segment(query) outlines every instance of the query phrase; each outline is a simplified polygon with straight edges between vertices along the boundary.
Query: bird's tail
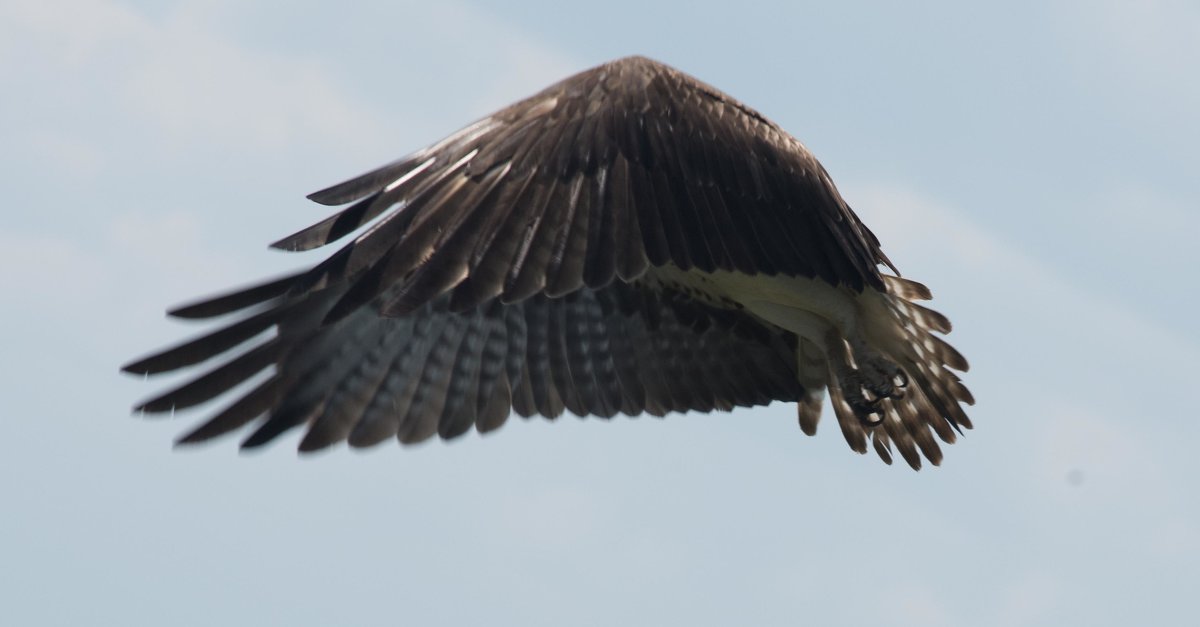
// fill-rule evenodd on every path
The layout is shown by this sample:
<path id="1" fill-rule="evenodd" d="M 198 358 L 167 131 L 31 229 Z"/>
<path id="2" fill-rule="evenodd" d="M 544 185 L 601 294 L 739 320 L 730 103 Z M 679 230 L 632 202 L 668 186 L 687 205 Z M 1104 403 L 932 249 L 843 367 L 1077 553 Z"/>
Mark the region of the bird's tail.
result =
<path id="1" fill-rule="evenodd" d="M 846 440 L 855 451 L 866 453 L 868 437 L 879 456 L 886 462 L 891 463 L 893 446 L 914 470 L 921 466 L 923 456 L 936 466 L 941 462 L 942 453 L 933 433 L 945 443 L 954 443 L 957 432 L 973 426 L 960 404 L 972 405 L 975 400 L 954 371 L 965 372 L 969 367 L 965 358 L 938 335 L 950 333 L 951 325 L 946 317 L 917 303 L 932 298 L 928 288 L 919 283 L 893 276 L 884 276 L 887 293 L 866 290 L 858 299 L 862 314 L 862 338 L 868 347 L 899 367 L 907 381 L 898 397 L 880 399 L 877 406 L 879 422 L 874 426 L 865 426 L 854 411 L 837 381 L 837 373 L 831 370 L 831 400 Z M 858 358 L 846 345 L 846 358 Z"/>

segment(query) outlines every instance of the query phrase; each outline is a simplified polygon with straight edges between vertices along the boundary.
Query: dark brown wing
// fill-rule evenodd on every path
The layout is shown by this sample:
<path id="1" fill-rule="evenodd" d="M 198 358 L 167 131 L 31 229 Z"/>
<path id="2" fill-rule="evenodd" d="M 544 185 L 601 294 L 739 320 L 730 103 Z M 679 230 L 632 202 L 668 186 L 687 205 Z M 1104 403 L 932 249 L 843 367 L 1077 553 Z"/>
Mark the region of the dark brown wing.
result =
<path id="1" fill-rule="evenodd" d="M 650 413 L 721 408 L 797 399 L 795 340 L 735 312 L 714 309 L 637 281 L 652 266 L 810 276 L 855 288 L 883 285 L 876 266 L 886 262 L 875 239 L 844 203 L 821 166 L 799 143 L 755 112 L 691 77 L 644 58 L 626 58 L 577 75 L 473 124 L 428 149 L 311 196 L 323 204 L 350 204 L 336 215 L 274 244 L 290 251 L 310 249 L 362 231 L 337 253 L 310 270 L 177 309 L 177 317 L 207 318 L 240 311 L 239 318 L 211 334 L 125 366 L 126 371 L 148 374 L 173 370 L 229 355 L 204 375 L 139 406 L 151 413 L 203 404 L 258 376 L 258 384 L 184 439 L 199 441 L 263 419 L 245 445 L 259 445 L 297 424 L 311 425 L 302 447 L 317 448 L 339 440 L 366 445 L 392 434 L 407 442 L 499 426 L 513 407 L 523 415 Z M 274 335 L 255 343 L 250 340 L 273 329 Z"/>
<path id="2" fill-rule="evenodd" d="M 256 301 L 260 310 L 218 331 L 126 366 L 128 372 L 150 374 L 172 370 L 230 353 L 234 356 L 192 381 L 141 404 L 137 409 L 156 414 L 203 404 L 266 372 L 258 385 L 181 439 L 182 443 L 203 441 L 259 420 L 258 426 L 242 446 L 260 446 L 293 427 L 308 424 L 301 450 L 315 450 L 347 439 L 354 446 L 368 446 L 393 436 L 408 444 L 432 437 L 454 438 L 473 427 L 484 432 L 500 426 L 514 408 L 520 415 L 556 417 L 566 410 L 581 416 L 702 411 L 796 400 L 802 393 L 795 374 L 795 339 L 736 313 L 704 306 L 673 292 L 660 292 L 645 285 L 616 282 L 599 289 L 584 288 L 558 299 L 538 295 L 508 306 L 497 301 L 462 312 L 450 311 L 451 294 L 445 294 L 401 317 L 383 317 L 376 307 L 363 307 L 334 322 L 323 321 L 342 294 L 333 288 L 291 298 L 258 286 L 230 296 Z M 277 334 L 257 343 L 246 341 L 274 325 Z M 184 312 L 202 316 L 195 307 Z"/>
<path id="3" fill-rule="evenodd" d="M 451 310 L 466 310 L 497 297 L 509 304 L 542 293 L 552 297 L 638 278 L 648 267 L 672 263 L 680 268 L 819 277 L 835 285 L 883 287 L 877 265 L 887 263 L 875 238 L 846 205 L 822 167 L 800 143 L 754 111 L 686 74 L 645 58 L 631 56 L 578 74 L 480 121 L 414 155 L 310 196 L 323 204 L 355 203 L 327 220 L 277 242 L 274 246 L 295 251 L 325 245 L 378 218 L 377 222 L 293 287 L 294 292 L 347 281 L 351 286 L 329 315 L 336 320 L 387 291 L 394 294 L 384 305 L 385 314 L 401 315 L 452 289 Z"/>

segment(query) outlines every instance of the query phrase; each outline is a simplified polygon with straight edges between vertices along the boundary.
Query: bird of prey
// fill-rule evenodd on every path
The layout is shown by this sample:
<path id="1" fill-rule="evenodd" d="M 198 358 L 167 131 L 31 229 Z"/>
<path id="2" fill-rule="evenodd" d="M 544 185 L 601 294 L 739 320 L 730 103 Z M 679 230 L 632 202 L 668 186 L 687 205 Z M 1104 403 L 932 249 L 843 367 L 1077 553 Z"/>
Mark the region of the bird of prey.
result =
<path id="1" fill-rule="evenodd" d="M 153 414 L 203 404 L 254 380 L 179 442 L 193 444 L 256 423 L 242 447 L 257 447 L 298 426 L 306 429 L 299 449 L 317 450 L 342 441 L 361 448 L 394 437 L 405 444 L 497 429 L 514 411 L 524 417 L 601 416 L 723 411 L 780 401 L 796 403 L 801 431 L 814 435 L 826 392 L 850 448 L 864 454 L 870 445 L 889 464 L 896 450 L 913 469 L 943 459 L 937 440 L 949 443 L 970 423 L 961 406 L 974 400 L 953 370 L 967 371 L 966 359 L 937 335 L 950 332 L 948 319 L 916 302 L 931 298 L 927 287 L 901 277 L 870 230 L 854 214 L 823 167 L 801 143 L 755 110 L 681 71 L 644 57 L 627 57 L 576 74 L 394 162 L 309 196 L 321 205 L 346 206 L 329 218 L 272 244 L 281 250 L 308 250 L 351 237 L 337 252 L 309 269 L 174 309 L 170 315 L 194 320 L 229 316 L 222 327 L 123 367 L 130 373 L 155 374 L 205 363 L 206 372 L 136 408 Z"/>

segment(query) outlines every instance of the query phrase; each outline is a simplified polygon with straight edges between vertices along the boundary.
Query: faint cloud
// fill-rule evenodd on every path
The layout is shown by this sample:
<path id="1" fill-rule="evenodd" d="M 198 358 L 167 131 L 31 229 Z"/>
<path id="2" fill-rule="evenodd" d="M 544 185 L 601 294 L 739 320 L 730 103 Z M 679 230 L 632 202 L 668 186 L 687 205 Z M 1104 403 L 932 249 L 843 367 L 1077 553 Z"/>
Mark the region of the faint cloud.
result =
<path id="1" fill-rule="evenodd" d="M 1133 423 L 1081 408 L 1058 405 L 1045 408 L 1038 433 L 1032 434 L 1036 442 L 1035 474 L 1038 487 L 1049 496 L 1060 498 L 1072 497 L 1087 502 L 1122 503 L 1149 502 L 1162 503 L 1170 500 L 1171 482 L 1149 443 Z M 1073 485 L 1069 478 L 1074 475 L 1087 477 L 1087 483 L 1080 480 Z"/>
<path id="2" fill-rule="evenodd" d="M 1189 407 L 1194 365 L 1200 361 L 1200 350 L 1191 341 L 1138 314 L 1118 298 L 1119 291 L 1097 293 L 1064 279 L 1053 267 L 978 227 L 965 214 L 925 198 L 906 188 L 874 186 L 854 191 L 867 219 L 900 269 L 917 268 L 911 277 L 922 281 L 933 275 L 934 307 L 939 308 L 938 289 L 948 279 L 959 288 L 952 295 L 981 334 L 989 335 L 986 355 L 962 346 L 976 367 L 966 379 L 981 400 L 978 409 L 1010 421 L 1008 429 L 1027 455 L 1019 470 L 1032 484 L 1029 488 L 1052 500 L 1071 498 L 1082 504 L 1129 502 L 1165 504 L 1188 491 L 1164 466 L 1163 455 L 1184 454 L 1187 446 L 1162 434 L 1178 429 L 1179 413 L 1161 409 Z M 1069 477 L 1082 472 L 1087 482 L 1072 487 Z M 989 380 L 1006 381 L 1003 387 L 988 388 Z"/>
<path id="3" fill-rule="evenodd" d="M 1099 189 L 1089 201 L 1090 219 L 1081 227 L 1122 234 L 1122 243 L 1129 247 L 1157 257 L 1164 262 L 1180 262 L 1185 254 L 1194 234 L 1200 232 L 1200 214 L 1195 207 L 1184 206 L 1179 199 L 1151 186 L 1130 181 L 1119 181 Z M 1168 268 L 1167 263 L 1162 263 L 1161 267 Z"/>
<path id="4" fill-rule="evenodd" d="M 1129 304 L 1114 297 L 1115 292 L 1095 293 L 1065 279 L 1054 267 L 1021 250 L 1018 245 L 1002 240 L 970 220 L 967 213 L 941 204 L 904 187 L 878 184 L 859 187 L 852 195 L 865 220 L 884 243 L 884 249 L 903 272 L 914 267 L 919 270 L 910 277 L 919 280 L 930 274 L 956 276 L 960 285 L 975 285 L 975 295 L 992 303 L 991 314 L 1020 315 L 1059 344 L 1041 343 L 1029 353 L 1043 359 L 1063 359 L 1065 364 L 1078 359 L 1078 355 L 1068 352 L 1080 347 L 1095 348 L 1096 332 L 1102 331 L 1108 348 L 1101 380 L 1111 380 L 1143 373 L 1135 364 L 1158 364 L 1159 374 L 1170 380 L 1157 379 L 1145 389 L 1167 388 L 1168 393 L 1180 393 L 1188 387 L 1186 374 L 1200 359 L 1200 348 L 1188 339 L 1138 314 Z M 1165 219 L 1164 228 L 1180 228 L 1195 220 L 1179 216 Z M 1069 235 L 1064 235 L 1064 257 L 1071 256 Z M 1008 328 L 1010 320 L 997 319 L 997 329 Z M 936 282 L 932 287 L 936 301 L 938 294 Z M 1176 390 L 1168 386 L 1181 384 Z"/>
<path id="5" fill-rule="evenodd" d="M 856 209 L 884 243 L 885 249 L 903 271 L 907 261 L 936 266 L 951 258 L 957 263 L 964 262 L 973 267 L 987 267 L 1001 261 L 1008 262 L 1016 261 L 1028 266 L 1029 261 L 1007 249 L 1002 242 L 969 221 L 964 212 L 945 206 L 905 187 L 883 184 L 871 184 L 854 189 L 852 195 Z"/>
<path id="6" fill-rule="evenodd" d="M 112 43 L 140 51 L 141 61 L 131 67 L 121 96 L 128 109 L 141 113 L 175 138 L 204 138 L 228 143 L 243 150 L 279 151 L 299 141 L 337 143 L 359 139 L 387 125 L 360 103 L 351 102 L 340 82 L 317 60 L 245 48 L 221 33 L 220 27 L 178 12 L 161 22 L 149 23 L 138 39 Z"/>
<path id="7" fill-rule="evenodd" d="M 1083 36 L 1096 38 L 1101 45 L 1088 47 L 1088 51 L 1102 55 L 1112 64 L 1096 64 L 1094 59 L 1090 60 L 1091 70 L 1105 68 L 1119 71 L 1130 80 L 1155 84 L 1157 88 L 1169 90 L 1177 95 L 1187 95 L 1193 99 L 1200 96 L 1200 85 L 1189 78 L 1200 64 L 1200 7 L 1194 2 L 1182 0 L 1147 0 L 1136 2 L 1121 0 L 1107 0 L 1099 2 L 1085 2 L 1071 13 L 1074 22 L 1088 27 L 1070 29 Z"/>
<path id="8" fill-rule="evenodd" d="M 503 80 L 491 80 L 476 100 L 480 109 L 490 111 L 531 95 L 572 74 L 586 69 L 564 55 L 545 46 L 529 37 L 509 36 L 500 40 L 491 62 L 503 70 Z M 468 26 L 482 30 L 493 27 L 496 23 L 493 17 L 479 14 L 465 20 Z"/>
<path id="9" fill-rule="evenodd" d="M 0 34 L 14 36 L 26 55 L 43 60 L 42 76 L 26 76 L 34 88 L 54 93 L 71 84 L 87 85 L 96 76 L 106 76 L 104 83 L 96 86 L 88 102 L 61 102 L 75 95 L 65 93 L 54 96 L 65 109 L 85 106 L 84 117 L 97 107 L 113 106 L 179 143 L 222 142 L 241 150 L 280 151 L 302 138 L 309 142 L 337 143 L 358 140 L 385 125 L 363 105 L 351 101 L 332 74 L 316 60 L 251 49 L 240 45 L 222 31 L 221 22 L 205 20 L 204 2 L 182 2 L 160 19 L 149 18 L 119 3 L 102 0 L 76 0 L 68 18 L 52 3 L 18 1 L 0 10 Z M 24 71 L 15 50 L 0 58 L 0 74 L 19 74 Z M 44 81 L 45 72 L 58 73 L 58 82 Z"/>
<path id="10" fill-rule="evenodd" d="M 900 581 L 879 591 L 877 605 L 883 615 L 879 618 L 885 624 L 889 623 L 909 625 L 921 625 L 928 627 L 962 625 L 961 621 L 954 620 L 944 600 L 945 593 L 939 594 L 934 586 L 927 584 L 919 584 L 913 581 Z"/>
<path id="11" fill-rule="evenodd" d="M 548 555 L 556 554 L 563 550 L 574 549 L 595 539 L 596 534 L 611 521 L 611 512 L 594 496 L 572 488 L 547 488 L 527 493 L 523 498 L 505 503 L 501 507 L 500 520 L 508 530 L 506 535 L 510 534 L 522 537 L 545 548 Z"/>
<path id="12" fill-rule="evenodd" d="M 0 5 L 0 30 L 5 36 L 0 38 L 0 49 L 5 52 L 0 58 L 0 69 L 12 70 L 11 65 L 17 62 L 17 52 L 34 52 L 44 62 L 76 69 L 93 64 L 96 56 L 114 41 L 130 37 L 139 38 L 148 30 L 145 21 L 136 13 L 120 3 L 101 0 L 73 0 L 70 13 L 64 12 L 62 5 L 36 0 L 10 0 Z M 33 51 L 26 50 L 30 46 L 34 47 Z"/>
<path id="13" fill-rule="evenodd" d="M 1022 578 L 1005 587 L 1002 593 L 998 615 L 992 623 L 1009 627 L 1024 625 L 1052 624 L 1052 613 L 1063 605 L 1066 590 L 1061 579 L 1044 573 L 1035 572 L 1025 574 Z"/>
<path id="14" fill-rule="evenodd" d="M 1097 2 L 1074 2 L 1058 5 L 1063 54 L 1071 60 L 1097 107 L 1107 110 L 1116 105 L 1126 120 L 1127 131 L 1117 126 L 1109 132 L 1132 133 L 1139 137 L 1153 135 L 1163 144 L 1176 146 L 1181 150 L 1194 155 L 1194 141 L 1190 140 L 1200 128 L 1195 112 L 1200 103 L 1200 82 L 1193 78 L 1200 64 L 1200 4 L 1185 0 L 1148 0 L 1140 2 L 1121 0 L 1104 0 Z"/>
<path id="15" fill-rule="evenodd" d="M 31 316 L 52 314 L 76 317 L 86 314 L 92 324 L 116 323 L 104 317 L 105 312 L 119 317 L 123 305 L 128 311 L 160 317 L 158 311 L 168 303 L 159 302 L 162 294 L 149 286 L 177 286 L 178 297 L 194 296 L 198 285 L 214 289 L 247 280 L 239 266 L 246 258 L 237 253 L 213 254 L 205 251 L 204 230 L 195 216 L 183 211 L 154 213 L 127 213 L 117 215 L 91 239 L 83 240 L 70 234 L 27 230 L 0 231 L 0 304 L 4 310 Z"/>
<path id="16" fill-rule="evenodd" d="M 434 117 L 447 114 L 435 104 L 425 103 L 420 115 L 411 115 L 414 99 L 373 103 L 356 101 L 343 81 L 372 80 L 397 71 L 395 58 L 379 58 L 379 67 L 345 77 L 321 58 L 239 42 L 236 33 L 243 5 L 216 0 L 182 0 L 149 14 L 114 0 L 76 0 L 68 16 L 55 3 L 17 0 L 0 4 L 0 77 L 10 77 L 29 98 L 0 102 L 17 144 L 26 150 L 20 164 L 35 175 L 16 182 L 30 197 L 41 201 L 52 184 L 62 202 L 88 202 L 88 208 L 133 201 L 151 209 L 95 216 L 97 231 L 84 239 L 55 223 L 4 233 L 6 269 L 0 271 L 3 285 L 45 290 L 76 277 L 107 275 L 115 288 L 129 281 L 131 268 L 144 282 L 149 274 L 173 275 L 172 285 L 209 285 L 214 278 L 244 282 L 280 257 L 251 265 L 250 251 L 216 254 L 217 244 L 204 242 L 206 226 L 255 223 L 254 209 L 211 209 L 212 189 L 180 194 L 191 184 L 202 185 L 222 166 L 208 155 L 229 155 L 232 163 L 271 161 L 231 182 L 231 187 L 278 180 L 289 155 L 374 152 L 361 147 L 392 143 L 396 128 L 410 129 L 418 136 Z M 480 9 L 452 1 L 425 8 L 420 20 L 430 28 L 409 39 L 436 42 L 443 30 L 476 42 L 496 68 L 475 94 L 482 98 L 511 88 L 523 92 L 567 67 L 561 57 Z M 175 153 L 198 156 L 171 161 L 171 171 L 154 170 Z M 33 267 L 18 260 L 31 254 L 47 258 Z M 393 158 L 420 146 L 397 146 Z M 72 298 L 72 292 L 57 292 L 55 298 Z"/>
<path id="17" fill-rule="evenodd" d="M 77 311 L 97 295 L 95 287 L 103 278 L 105 273 L 91 253 L 79 244 L 63 237 L 15 230 L 0 231 L 0 308 L 10 315 L 31 314 L 35 311 Z"/>
<path id="18" fill-rule="evenodd" d="M 151 272 L 165 282 L 178 285 L 219 285 L 234 281 L 243 282 L 247 280 L 245 270 L 239 268 L 249 255 L 244 253 L 218 252 L 207 243 L 209 239 L 203 222 L 193 213 L 177 210 L 152 212 L 130 212 L 117 215 L 111 220 L 102 242 L 108 253 Z M 148 274 L 142 274 L 141 279 L 146 280 Z"/>
<path id="19" fill-rule="evenodd" d="M 1156 525 L 1152 532 L 1148 536 L 1151 551 L 1159 557 L 1175 559 L 1181 561 L 1190 561 L 1194 564 L 1196 560 L 1200 558 L 1200 524 L 1194 519 L 1188 519 L 1181 516 L 1172 516 Z"/>
<path id="20" fill-rule="evenodd" d="M 92 142 L 58 129 L 42 128 L 30 129 L 25 138 L 31 157 L 48 164 L 53 164 L 56 175 L 76 180 L 93 178 L 102 172 L 105 152 Z"/>

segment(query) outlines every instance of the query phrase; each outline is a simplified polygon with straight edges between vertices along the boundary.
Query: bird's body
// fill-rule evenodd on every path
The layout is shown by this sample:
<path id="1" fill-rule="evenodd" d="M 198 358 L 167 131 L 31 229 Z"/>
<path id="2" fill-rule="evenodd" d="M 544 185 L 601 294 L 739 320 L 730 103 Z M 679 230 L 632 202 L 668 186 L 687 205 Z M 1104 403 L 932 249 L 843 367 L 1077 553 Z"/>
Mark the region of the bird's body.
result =
<path id="1" fill-rule="evenodd" d="M 201 377 L 140 406 L 151 413 L 200 404 L 269 369 L 266 379 L 183 439 L 197 442 L 259 420 L 245 445 L 256 446 L 295 426 L 308 425 L 302 449 L 321 448 L 339 441 L 368 446 L 391 436 L 407 443 L 496 428 L 514 411 L 526 416 L 638 414 L 720 409 L 796 400 L 803 431 L 813 434 L 826 388 L 850 447 L 865 453 L 869 439 L 887 462 L 894 445 L 912 466 L 942 458 L 932 433 L 951 443 L 957 427 L 971 426 L 959 404 L 973 401 L 951 369 L 966 370 L 966 360 L 933 333 L 950 331 L 947 319 L 915 303 L 930 296 L 924 286 L 878 270 L 891 264 L 807 148 L 761 115 L 706 84 L 652 60 L 631 56 L 570 77 L 400 161 L 310 196 L 325 205 L 354 203 L 334 216 L 274 244 L 281 249 L 307 250 L 357 232 L 350 244 L 310 270 L 177 309 L 178 317 L 207 318 L 241 310 L 241 317 L 213 333 L 126 366 L 130 372 L 152 373 L 178 369 L 248 346 Z M 254 345 L 251 340 L 270 328 L 276 333 Z"/>

